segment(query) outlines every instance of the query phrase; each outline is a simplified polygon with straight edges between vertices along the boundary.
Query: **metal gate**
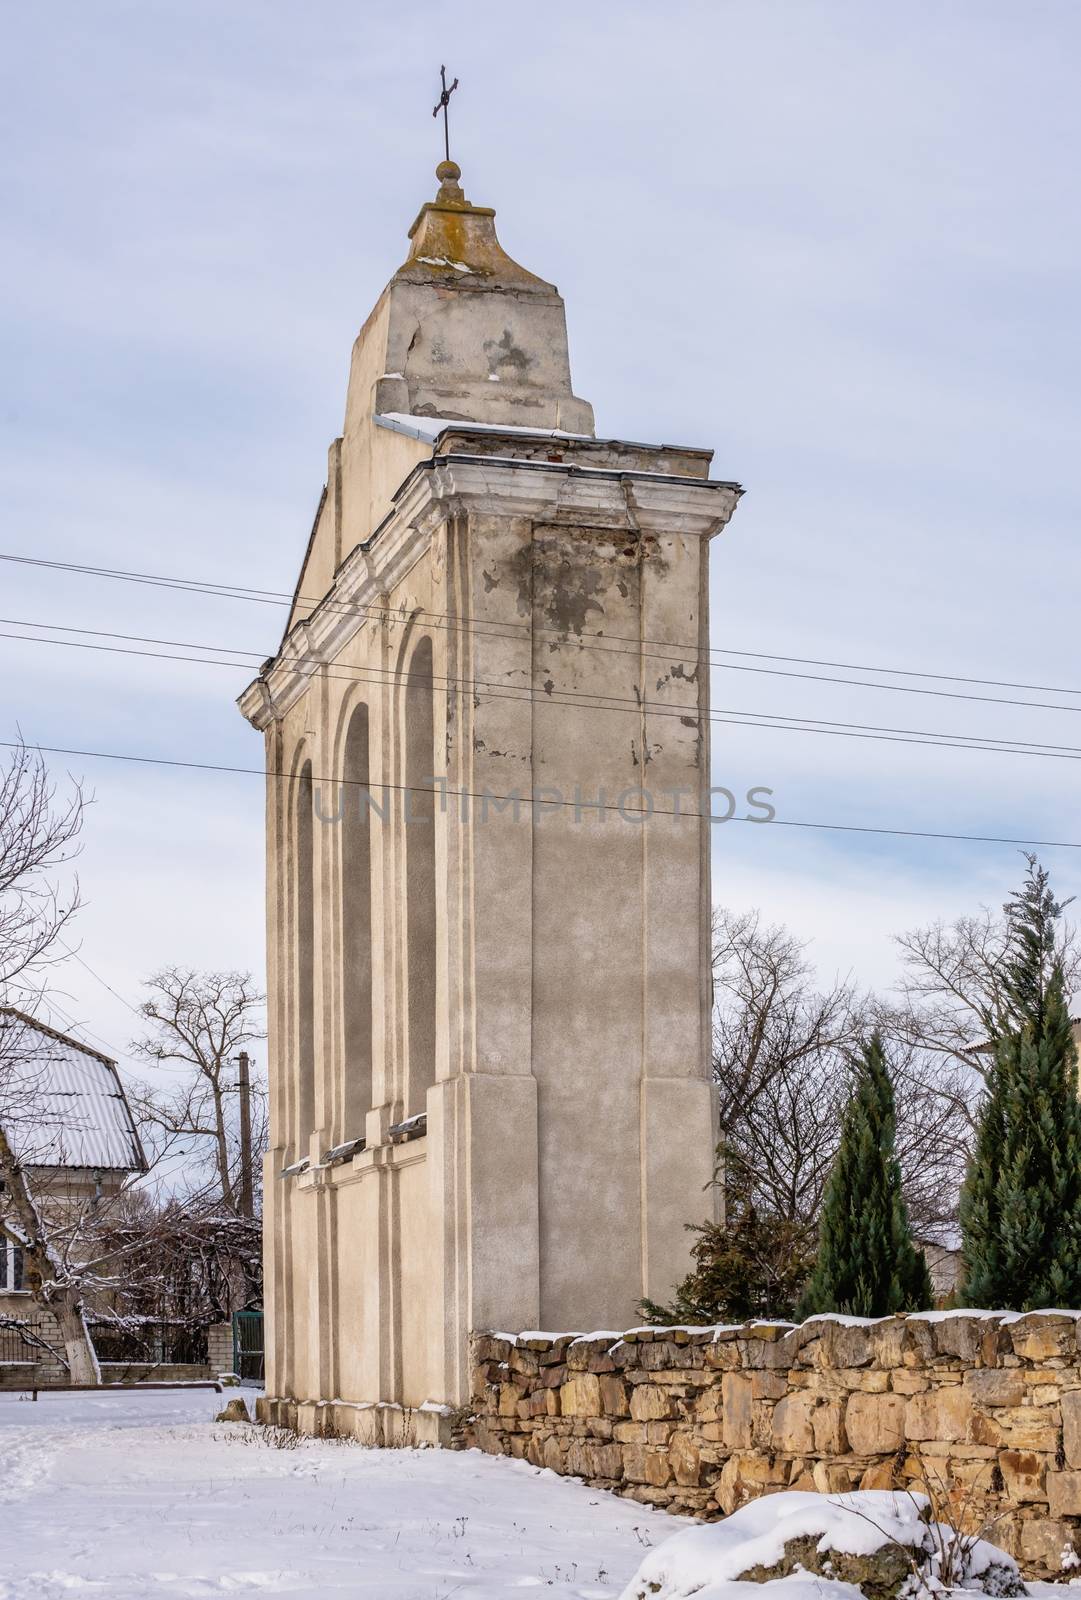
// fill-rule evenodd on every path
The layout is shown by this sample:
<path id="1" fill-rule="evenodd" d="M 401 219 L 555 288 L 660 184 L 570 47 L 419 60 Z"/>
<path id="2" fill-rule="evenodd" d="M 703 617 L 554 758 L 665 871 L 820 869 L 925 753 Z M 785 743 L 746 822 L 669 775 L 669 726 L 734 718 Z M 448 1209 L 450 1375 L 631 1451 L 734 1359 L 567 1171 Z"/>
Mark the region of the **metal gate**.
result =
<path id="1" fill-rule="evenodd" d="M 262 1384 L 264 1379 L 263 1312 L 258 1310 L 248 1310 L 234 1313 L 232 1321 L 233 1335 L 233 1370 L 242 1380 Z"/>

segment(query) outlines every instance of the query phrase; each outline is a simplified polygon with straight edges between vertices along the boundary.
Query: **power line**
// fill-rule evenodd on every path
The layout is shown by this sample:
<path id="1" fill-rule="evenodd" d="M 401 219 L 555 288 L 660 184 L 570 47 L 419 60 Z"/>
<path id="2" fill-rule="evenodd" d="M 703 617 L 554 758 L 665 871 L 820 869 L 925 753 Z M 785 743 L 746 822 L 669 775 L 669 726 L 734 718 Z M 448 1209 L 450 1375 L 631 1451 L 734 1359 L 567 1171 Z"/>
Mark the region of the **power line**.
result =
<path id="1" fill-rule="evenodd" d="M 366 783 L 339 777 L 330 779 L 307 774 L 238 767 L 220 763 L 202 763 L 162 757 L 34 744 L 29 747 L 41 753 L 236 775 L 247 775 L 266 779 L 362 789 L 371 794 L 374 790 L 440 795 L 447 799 L 466 799 L 553 808 L 572 809 L 578 812 L 615 811 L 625 818 L 639 814 L 645 821 L 654 816 L 674 816 L 689 820 L 700 814 L 664 807 L 637 808 L 597 801 L 556 799 L 522 794 L 509 794 L 392 783 Z M 1019 847 L 1081 849 L 1081 841 L 1031 839 L 776 818 L 767 819 L 732 817 L 724 819 L 709 817 L 716 826 L 732 821 L 760 827 L 777 827 L 949 841 L 1004 844 Z M 17 741 L 0 741 L 0 748 L 22 748 Z"/>
<path id="2" fill-rule="evenodd" d="M 1081 747 L 932 730 L 916 730 L 778 713 L 730 709 L 705 712 L 706 720 L 722 725 L 806 733 L 997 754 L 1031 756 L 1065 760 L 1081 760 Z M 456 679 L 435 674 L 422 685 L 401 680 L 401 688 L 415 691 L 426 690 L 429 682 L 441 684 L 450 692 L 470 697 L 483 691 L 487 698 L 552 705 L 560 703 L 574 709 L 652 717 L 702 716 L 693 703 L 663 704 L 587 691 L 539 691 L 528 686 L 492 685 L 490 680 Z M 0 631 L 0 638 L 182 663 L 251 670 L 246 662 L 41 637 Z M 378 667 L 353 667 L 340 663 L 320 668 L 327 678 L 353 682 L 381 684 L 401 678 L 394 670 Z M 135 640 L 141 636 L 0 618 L 20 626 L 92 634 L 96 637 Z M 259 652 L 181 641 L 146 639 L 147 643 L 175 644 L 186 650 L 213 650 L 220 653 L 257 656 Z M 1081 713 L 1081 707 L 1047 707 L 1058 710 Z M 286 656 L 279 659 L 301 662 L 307 658 Z M 617 703 L 597 705 L 596 700 Z"/>
<path id="3" fill-rule="evenodd" d="M 721 655 L 919 678 L 932 681 L 1081 696 L 1081 689 L 891 667 L 701 646 L 695 644 L 618 635 L 588 629 L 568 640 L 566 630 L 506 619 L 494 621 L 467 616 L 452 619 L 450 614 L 423 609 L 422 615 L 433 620 L 427 625 L 489 638 L 514 637 L 512 633 L 485 630 L 512 629 L 554 635 L 570 645 L 675 662 L 708 661 L 717 668 L 859 687 L 1054 710 L 1081 709 L 1016 700 L 918 688 L 911 685 L 886 684 L 712 660 Z M 211 581 L 183 579 L 0 553 L 0 560 L 27 565 L 276 606 L 300 604 L 322 609 L 329 613 L 383 616 L 404 621 L 396 608 L 334 601 L 328 596 L 318 597 L 221 584 Z M 644 644 L 689 653 L 672 657 L 642 650 Z M 633 650 L 611 650 L 609 642 L 632 644 Z"/>
<path id="4" fill-rule="evenodd" d="M 74 1035 L 84 1036 L 79 1042 L 86 1043 L 88 1039 L 93 1039 L 102 1046 L 111 1060 L 117 1059 L 114 1047 L 110 1045 L 86 1025 L 77 1021 L 57 1000 L 54 991 L 48 990 L 42 993 L 40 997 L 50 1014 L 56 1013 Z"/>
<path id="5" fill-rule="evenodd" d="M 106 990 L 128 1010 L 141 1021 L 145 1020 L 140 1012 L 134 1007 L 91 967 L 79 953 L 58 940 L 62 948 L 66 951 L 68 955 L 78 962 L 99 985 Z"/>

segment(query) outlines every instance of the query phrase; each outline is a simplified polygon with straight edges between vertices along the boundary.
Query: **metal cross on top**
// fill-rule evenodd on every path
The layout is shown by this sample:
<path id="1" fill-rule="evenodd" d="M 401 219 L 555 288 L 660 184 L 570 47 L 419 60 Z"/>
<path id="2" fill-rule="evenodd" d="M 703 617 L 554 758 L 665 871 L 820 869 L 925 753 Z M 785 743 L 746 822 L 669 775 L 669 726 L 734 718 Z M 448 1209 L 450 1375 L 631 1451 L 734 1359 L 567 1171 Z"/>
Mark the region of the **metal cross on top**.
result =
<path id="1" fill-rule="evenodd" d="M 448 109 L 451 95 L 458 87 L 458 78 L 454 79 L 453 83 L 448 87 L 446 77 L 446 67 L 441 65 L 441 74 L 442 90 L 439 100 L 433 110 L 433 118 L 437 117 L 442 109 L 444 120 L 445 154 L 447 162 L 450 162 L 449 147 L 449 128 Z"/>

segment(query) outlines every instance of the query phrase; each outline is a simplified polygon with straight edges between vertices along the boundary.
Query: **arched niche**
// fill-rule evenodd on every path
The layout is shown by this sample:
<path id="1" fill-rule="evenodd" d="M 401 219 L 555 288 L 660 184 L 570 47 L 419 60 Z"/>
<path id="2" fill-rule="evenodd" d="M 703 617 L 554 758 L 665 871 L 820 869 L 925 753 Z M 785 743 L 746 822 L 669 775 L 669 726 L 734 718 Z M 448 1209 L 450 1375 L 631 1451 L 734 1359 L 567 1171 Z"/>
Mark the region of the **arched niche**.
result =
<path id="1" fill-rule="evenodd" d="M 373 1023 L 372 984 L 372 864 L 371 809 L 368 803 L 368 785 L 370 781 L 370 739 L 368 706 L 362 703 L 355 706 L 347 723 L 342 760 L 343 793 L 340 802 L 341 814 L 342 969 L 341 977 L 344 1035 L 344 1047 L 341 1139 L 363 1137 L 366 1115 L 372 1104 Z"/>
<path id="2" fill-rule="evenodd" d="M 294 784 L 295 918 L 296 980 L 296 1020 L 297 1076 L 295 1147 L 298 1155 L 306 1155 L 315 1117 L 315 1026 L 314 851 L 312 788 L 312 766 L 307 760 L 300 769 Z"/>
<path id="3" fill-rule="evenodd" d="M 408 1037 L 406 1115 L 425 1110 L 427 1088 L 435 1083 L 436 1005 L 435 795 L 433 781 L 436 774 L 432 643 L 429 637 L 420 637 L 411 650 L 405 682 L 405 792 L 404 797 L 406 877 L 407 1030 Z"/>

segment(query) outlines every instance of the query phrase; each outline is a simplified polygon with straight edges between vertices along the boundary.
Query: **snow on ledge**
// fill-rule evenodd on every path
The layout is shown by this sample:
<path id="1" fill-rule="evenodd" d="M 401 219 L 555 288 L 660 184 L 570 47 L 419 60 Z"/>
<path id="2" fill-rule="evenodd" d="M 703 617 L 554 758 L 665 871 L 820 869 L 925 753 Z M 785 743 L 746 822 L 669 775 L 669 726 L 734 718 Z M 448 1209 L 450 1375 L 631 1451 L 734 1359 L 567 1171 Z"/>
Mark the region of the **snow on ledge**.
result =
<path id="1" fill-rule="evenodd" d="M 1081 1309 L 1047 1307 L 1023 1312 L 982 1308 L 957 1308 L 893 1314 L 873 1319 L 838 1313 L 818 1313 L 799 1323 L 761 1318 L 742 1323 L 705 1324 L 640 1325 L 624 1330 L 599 1329 L 594 1331 L 529 1329 L 517 1333 L 503 1330 L 481 1330 L 477 1336 L 489 1338 L 517 1347 L 531 1341 L 580 1345 L 595 1341 L 630 1342 L 658 1340 L 681 1334 L 715 1342 L 734 1334 L 753 1339 L 762 1329 L 777 1329 L 787 1333 L 822 1323 L 854 1328 L 872 1328 L 899 1319 L 911 1322 L 940 1323 L 961 1319 L 996 1320 L 1004 1324 L 1012 1324 L 1030 1317 L 1059 1317 L 1081 1321 Z"/>
<path id="2" fill-rule="evenodd" d="M 377 426 L 415 438 L 423 442 L 433 444 L 444 431 L 451 429 L 461 431 L 516 435 L 573 440 L 596 443 L 592 435 L 570 432 L 556 428 L 530 427 L 519 425 L 475 422 L 463 419 L 441 418 L 395 413 L 375 414 L 373 421 Z"/>

